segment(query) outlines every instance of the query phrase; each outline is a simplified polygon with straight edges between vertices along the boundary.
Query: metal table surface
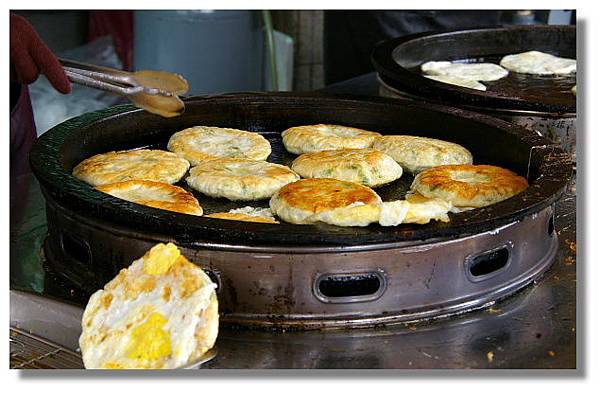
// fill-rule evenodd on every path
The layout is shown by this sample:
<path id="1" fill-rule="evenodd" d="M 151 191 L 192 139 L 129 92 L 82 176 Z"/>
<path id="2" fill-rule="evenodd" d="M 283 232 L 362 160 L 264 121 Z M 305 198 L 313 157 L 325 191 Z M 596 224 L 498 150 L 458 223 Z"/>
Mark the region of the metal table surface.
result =
<path id="1" fill-rule="evenodd" d="M 568 189 L 556 204 L 555 225 L 559 238 L 559 249 L 557 257 L 551 268 L 537 281 L 517 293 L 486 308 L 451 317 L 415 323 L 364 329 L 297 332 L 250 330 L 221 328 L 217 342 L 218 356 L 202 367 L 214 369 L 266 369 L 327 368 L 376 369 L 484 369 L 488 368 L 519 369 L 575 369 L 583 353 L 577 353 L 576 312 L 577 308 L 576 251 L 576 175 Z M 76 349 L 82 297 L 44 266 L 41 246 L 46 233 L 45 208 L 39 185 L 31 174 L 11 180 L 11 210 L 10 277 L 11 289 L 36 294 L 31 299 L 18 295 L 19 302 L 11 303 L 11 323 L 17 320 L 20 328 L 54 341 L 69 349 Z M 377 94 L 375 74 L 368 75 L 334 85 L 322 91 L 371 95 Z M 46 321 L 42 327 L 40 320 Z"/>

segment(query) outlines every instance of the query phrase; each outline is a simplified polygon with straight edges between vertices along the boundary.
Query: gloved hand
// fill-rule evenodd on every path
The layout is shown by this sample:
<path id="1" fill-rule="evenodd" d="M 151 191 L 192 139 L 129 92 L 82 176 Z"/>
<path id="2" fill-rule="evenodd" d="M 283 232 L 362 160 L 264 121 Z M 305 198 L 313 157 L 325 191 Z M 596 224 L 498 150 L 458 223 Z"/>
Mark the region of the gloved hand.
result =
<path id="1" fill-rule="evenodd" d="M 57 58 L 43 42 L 35 31 L 33 27 L 26 19 L 11 13 L 10 16 L 10 51 L 11 73 L 15 72 L 15 77 L 18 82 L 28 84 L 34 82 L 38 77 L 40 73 L 45 75 L 54 88 L 65 95 L 71 91 L 71 84 L 66 75 L 62 66 Z"/>

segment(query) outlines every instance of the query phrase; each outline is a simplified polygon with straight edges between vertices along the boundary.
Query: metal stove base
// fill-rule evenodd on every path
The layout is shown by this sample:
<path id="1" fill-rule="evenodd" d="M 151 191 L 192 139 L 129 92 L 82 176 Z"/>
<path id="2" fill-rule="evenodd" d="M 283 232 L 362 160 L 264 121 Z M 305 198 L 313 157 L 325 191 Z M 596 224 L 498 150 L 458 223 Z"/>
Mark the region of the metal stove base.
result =
<path id="1" fill-rule="evenodd" d="M 483 307 L 518 290 L 535 279 L 552 264 L 558 247 L 553 218 L 553 205 L 520 220 L 487 232 L 456 239 L 433 239 L 427 242 L 344 247 L 251 247 L 197 242 L 194 246 L 179 245 L 184 255 L 207 271 L 217 286 L 222 324 L 250 327 L 304 330 L 374 326 L 442 317 Z M 158 242 L 166 242 L 171 239 L 158 237 L 132 237 L 128 230 L 77 215 L 49 202 L 47 207 L 49 235 L 45 243 L 45 254 L 50 266 L 91 294 L 112 279 L 120 269 L 126 267 Z"/>

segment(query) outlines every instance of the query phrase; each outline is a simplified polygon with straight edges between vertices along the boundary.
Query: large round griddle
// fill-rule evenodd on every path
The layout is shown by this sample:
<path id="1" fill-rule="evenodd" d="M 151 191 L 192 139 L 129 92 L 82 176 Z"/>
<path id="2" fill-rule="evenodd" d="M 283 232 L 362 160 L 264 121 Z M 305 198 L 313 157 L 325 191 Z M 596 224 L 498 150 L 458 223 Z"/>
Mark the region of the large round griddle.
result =
<path id="1" fill-rule="evenodd" d="M 424 33 L 388 40 L 380 43 L 373 51 L 372 60 L 382 82 L 395 89 L 420 97 L 461 107 L 498 111 L 534 112 L 559 115 L 576 113 L 576 98 L 570 90 L 576 83 L 576 75 L 556 76 L 539 76 L 510 72 L 507 77 L 493 82 L 483 82 L 487 87 L 486 92 L 447 84 L 435 81 L 422 76 L 420 65 L 429 61 L 486 62 L 498 63 L 503 56 L 533 50 L 549 53 L 562 57 L 576 58 L 576 28 L 572 26 L 542 26 L 515 26 L 499 28 L 480 29 L 435 33 Z"/>
<path id="2" fill-rule="evenodd" d="M 186 100 L 186 112 L 180 117 L 164 119 L 129 106 L 114 107 L 69 120 L 48 131 L 36 142 L 31 153 L 31 163 L 45 196 L 48 232 L 43 250 L 50 268 L 89 296 L 158 242 L 175 242 L 189 259 L 202 267 L 217 285 L 221 323 L 231 325 L 307 329 L 370 326 L 444 316 L 483 307 L 522 288 L 542 274 L 553 263 L 559 241 L 553 226 L 554 204 L 572 176 L 569 155 L 545 139 L 512 124 L 488 116 L 437 105 L 409 104 L 396 100 L 276 93 L 253 93 L 190 98 Z M 475 162 L 500 165 L 527 177 L 531 186 L 519 195 L 494 205 L 450 216 L 450 222 L 384 227 L 374 224 L 364 228 L 345 228 L 326 225 L 259 224 L 197 217 L 137 205 L 97 191 L 71 175 L 72 168 L 83 159 L 105 151 L 147 147 L 164 148 L 169 137 L 179 129 L 202 124 L 245 129 L 263 134 L 272 144 L 271 162 L 289 164 L 295 157 L 284 150 L 280 133 L 290 126 L 316 123 L 343 124 L 389 134 L 407 133 L 443 139 L 463 145 L 473 153 Z M 268 202 L 238 203 L 196 195 L 207 213 L 248 205 L 267 206 Z M 386 201 L 403 197 L 413 178 L 405 173 L 400 180 L 376 190 Z"/>
<path id="3" fill-rule="evenodd" d="M 387 99 L 358 100 L 347 97 L 281 94 L 236 94 L 186 99 L 186 111 L 183 116 L 167 119 L 155 116 L 131 106 L 121 106 L 87 114 L 62 123 L 41 136 L 32 149 L 30 163 L 46 194 L 74 211 L 92 215 L 132 229 L 167 235 L 181 244 L 204 242 L 242 246 L 292 245 L 297 246 L 360 246 L 459 237 L 480 232 L 512 222 L 552 204 L 564 189 L 571 172 L 563 152 L 548 144 L 546 140 L 504 121 L 478 114 L 441 106 L 406 104 Z M 287 152 L 283 146 L 280 133 L 288 127 L 316 123 L 339 124 L 362 128 L 386 134 L 411 134 L 437 138 L 462 144 L 473 153 L 475 163 L 496 165 L 508 168 L 529 179 L 530 187 L 519 195 L 492 206 L 452 215 L 449 223 L 433 222 L 424 226 L 415 224 L 385 227 L 374 224 L 367 227 L 338 227 L 324 224 L 308 225 L 279 224 L 275 225 L 222 220 L 181 214 L 131 203 L 100 192 L 71 175 L 72 167 L 94 154 L 117 150 L 147 147 L 163 147 L 174 132 L 195 125 L 207 125 L 238 128 L 260 133 L 270 141 L 273 151 L 267 161 L 289 165 L 295 156 Z M 257 202 L 235 202 L 207 197 L 195 192 L 206 214 L 246 206 L 268 206 L 268 200 Z M 402 199 L 413 178 L 405 173 L 400 180 L 376 190 L 384 200 Z M 182 180 L 179 184 L 189 189 Z"/>

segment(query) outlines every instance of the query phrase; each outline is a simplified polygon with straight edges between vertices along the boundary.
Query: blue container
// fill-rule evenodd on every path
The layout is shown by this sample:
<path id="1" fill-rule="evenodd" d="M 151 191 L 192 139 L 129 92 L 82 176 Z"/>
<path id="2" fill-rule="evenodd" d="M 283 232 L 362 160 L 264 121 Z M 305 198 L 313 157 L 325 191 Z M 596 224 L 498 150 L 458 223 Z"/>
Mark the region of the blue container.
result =
<path id="1" fill-rule="evenodd" d="M 190 85 L 189 95 L 198 94 L 240 91 L 257 91 L 263 89 L 264 38 L 259 11 L 232 11 L 188 10 L 186 11 L 134 11 L 134 70 L 150 69 L 161 70 L 179 73 L 187 79 Z"/>

